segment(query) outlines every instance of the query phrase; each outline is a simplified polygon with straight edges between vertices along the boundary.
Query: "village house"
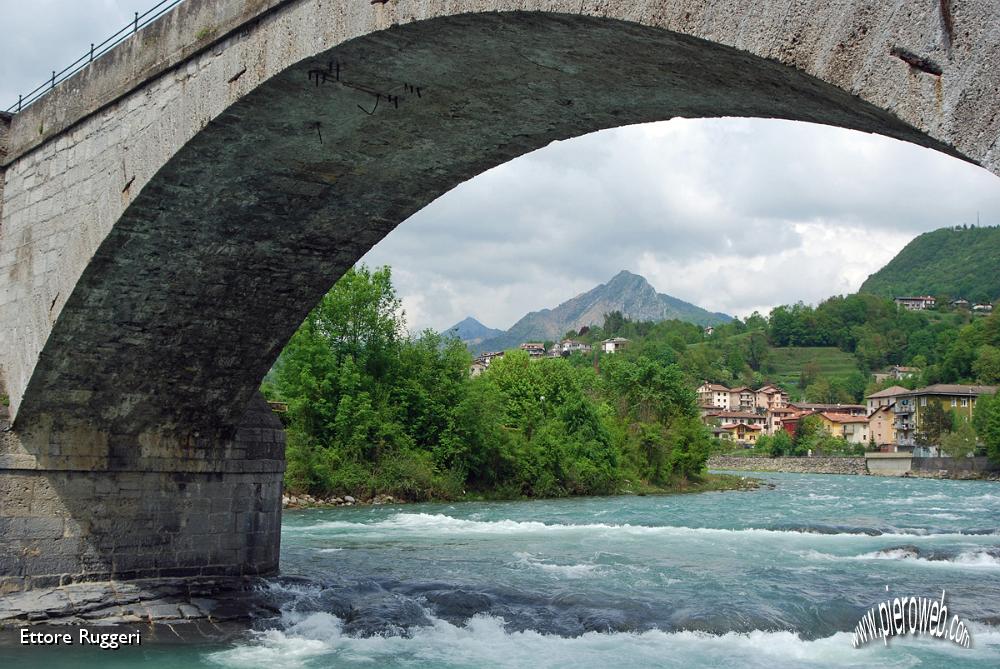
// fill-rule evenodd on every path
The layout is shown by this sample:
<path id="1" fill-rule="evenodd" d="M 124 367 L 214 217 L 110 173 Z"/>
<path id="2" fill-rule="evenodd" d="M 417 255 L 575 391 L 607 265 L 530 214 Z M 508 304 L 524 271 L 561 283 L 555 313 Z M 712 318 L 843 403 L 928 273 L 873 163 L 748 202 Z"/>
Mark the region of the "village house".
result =
<path id="1" fill-rule="evenodd" d="M 562 353 L 566 354 L 579 352 L 582 353 L 587 353 L 591 351 L 591 346 L 588 344 L 570 339 L 564 339 L 559 345 Z"/>
<path id="2" fill-rule="evenodd" d="M 525 351 L 533 358 L 539 358 L 545 356 L 545 348 L 543 343 L 533 342 L 528 342 L 520 344 L 519 348 Z"/>
<path id="3" fill-rule="evenodd" d="M 790 436 L 794 436 L 800 422 L 809 416 L 816 416 L 823 428 L 833 436 L 844 439 L 850 443 L 861 444 L 867 444 L 870 436 L 867 416 L 833 411 L 813 410 L 805 410 L 781 420 L 781 426 Z"/>
<path id="4" fill-rule="evenodd" d="M 786 407 L 789 398 L 788 394 L 776 386 L 768 384 L 756 390 L 755 404 L 756 408 L 760 408 L 766 410 L 772 410 Z"/>
<path id="5" fill-rule="evenodd" d="M 896 432 L 894 423 L 895 415 L 894 410 L 895 400 L 890 403 L 877 406 L 868 416 L 869 432 L 869 437 L 882 451 L 895 452 L 899 449 L 896 444 Z"/>
<path id="6" fill-rule="evenodd" d="M 765 425 L 765 433 L 772 436 L 778 433 L 782 428 L 783 421 L 799 414 L 800 412 L 792 408 L 786 406 L 767 410 L 765 416 L 766 420 Z"/>
<path id="7" fill-rule="evenodd" d="M 916 456 L 929 456 L 935 454 L 937 450 L 935 445 L 921 447 L 917 445 L 916 438 L 926 411 L 932 405 L 937 405 L 946 411 L 951 411 L 960 418 L 971 420 L 978 396 L 997 393 L 997 386 L 962 385 L 958 384 L 935 384 L 911 391 L 904 395 L 899 396 L 893 408 L 895 416 L 896 444 L 899 450 L 912 450 Z"/>
<path id="8" fill-rule="evenodd" d="M 863 445 L 869 443 L 869 422 L 867 417 L 841 413 L 827 412 L 819 412 L 818 415 L 824 428 L 833 436 L 842 438 L 849 443 Z"/>
<path id="9" fill-rule="evenodd" d="M 615 338 L 604 340 L 601 345 L 604 353 L 615 353 L 624 349 L 627 345 L 629 340 L 621 337 L 613 337 Z"/>
<path id="10" fill-rule="evenodd" d="M 815 412 L 809 411 L 803 411 L 797 410 L 791 414 L 784 417 L 780 423 L 780 429 L 783 429 L 790 437 L 794 437 L 796 431 L 798 427 L 799 422 L 806 417 L 815 414 Z"/>
<path id="11" fill-rule="evenodd" d="M 756 393 L 751 388 L 744 386 L 729 389 L 729 407 L 731 410 L 752 411 L 757 408 L 756 397 Z"/>
<path id="12" fill-rule="evenodd" d="M 900 381 L 920 375 L 920 367 L 905 367 L 901 365 L 893 365 L 893 366 L 880 372 L 872 372 L 872 378 L 875 379 L 875 383 L 880 383 L 891 380 L 896 381 Z"/>
<path id="13" fill-rule="evenodd" d="M 715 411 L 704 415 L 702 419 L 706 425 L 717 424 L 721 426 L 737 424 L 753 426 L 759 428 L 763 431 L 767 423 L 767 419 L 766 415 L 744 411 Z"/>
<path id="14" fill-rule="evenodd" d="M 874 393 L 866 397 L 867 407 L 867 414 L 869 415 L 879 408 L 893 404 L 899 396 L 912 392 L 908 389 L 900 386 L 892 386 L 883 390 Z"/>
<path id="15" fill-rule="evenodd" d="M 474 377 L 479 375 L 489 368 L 492 361 L 496 358 L 503 357 L 504 353 L 503 351 L 497 351 L 493 352 L 485 352 L 476 357 L 472 364 L 470 366 L 470 375 Z"/>
<path id="16" fill-rule="evenodd" d="M 921 369 L 914 367 L 902 366 L 896 365 L 879 372 L 873 372 L 872 376 L 876 383 L 881 383 L 888 380 L 892 380 L 901 381 L 905 379 L 920 375 Z"/>
<path id="17" fill-rule="evenodd" d="M 981 304 L 976 304 L 972 307 L 972 311 L 978 313 L 992 313 L 993 309 L 993 304 L 983 303 Z"/>
<path id="18" fill-rule="evenodd" d="M 890 368 L 890 376 L 896 380 L 902 380 L 919 375 L 921 371 L 919 368 L 915 367 L 901 366 L 897 365 Z"/>
<path id="19" fill-rule="evenodd" d="M 788 405 L 801 411 L 844 413 L 854 416 L 860 416 L 865 417 L 867 413 L 865 405 L 855 404 L 840 404 L 793 402 Z"/>
<path id="20" fill-rule="evenodd" d="M 697 389 L 699 405 L 704 408 L 717 408 L 727 410 L 730 408 L 729 399 L 729 388 L 723 385 L 705 382 Z"/>
<path id="21" fill-rule="evenodd" d="M 912 311 L 930 309 L 935 307 L 936 303 L 936 299 L 932 296 L 926 296 L 906 297 L 895 297 L 894 302 L 898 305 Z"/>
<path id="22" fill-rule="evenodd" d="M 780 418 L 794 412 L 787 410 L 789 395 L 776 385 L 768 384 L 755 390 L 745 386 L 730 388 L 724 385 L 704 382 L 697 390 L 699 409 L 703 418 L 726 411 L 751 414 L 758 419 L 753 423 L 761 426 L 763 434 L 774 434 L 780 427 Z"/>
<path id="23" fill-rule="evenodd" d="M 751 447 L 755 444 L 763 429 L 759 426 L 740 423 L 729 424 L 721 425 L 716 432 L 720 439 L 727 439 Z"/>
<path id="24" fill-rule="evenodd" d="M 970 301 L 960 298 L 952 301 L 952 307 L 959 309 L 970 309 Z"/>

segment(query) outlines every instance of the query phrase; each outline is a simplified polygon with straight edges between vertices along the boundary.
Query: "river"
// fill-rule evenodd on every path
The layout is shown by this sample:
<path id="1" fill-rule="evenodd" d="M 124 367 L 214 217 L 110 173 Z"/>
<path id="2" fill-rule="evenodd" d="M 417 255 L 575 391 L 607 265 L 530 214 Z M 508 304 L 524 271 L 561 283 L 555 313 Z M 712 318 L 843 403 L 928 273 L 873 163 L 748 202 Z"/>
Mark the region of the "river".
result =
<path id="1" fill-rule="evenodd" d="M 0 651 L 3 666 L 124 666 L 201 667 L 477 667 L 685 667 L 1000 667 L 1000 486 L 991 483 L 824 475 L 762 474 L 775 489 L 690 495 L 569 499 L 522 502 L 401 505 L 285 512 L 282 540 L 283 577 L 269 585 L 281 615 L 261 621 L 242 639 L 212 646 L 151 645 L 111 652 L 5 648 Z M 937 638 L 901 637 L 853 649 L 850 632 L 864 610 L 890 597 L 939 597 L 944 589 L 949 610 L 970 623 L 972 647 L 967 649 Z"/>

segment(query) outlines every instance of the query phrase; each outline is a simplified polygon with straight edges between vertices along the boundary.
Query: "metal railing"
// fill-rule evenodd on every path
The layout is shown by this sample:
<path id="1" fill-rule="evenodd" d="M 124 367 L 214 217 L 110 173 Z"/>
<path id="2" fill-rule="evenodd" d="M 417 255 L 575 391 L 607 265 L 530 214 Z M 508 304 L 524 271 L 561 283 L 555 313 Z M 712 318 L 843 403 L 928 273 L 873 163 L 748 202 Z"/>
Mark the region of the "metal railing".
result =
<path id="1" fill-rule="evenodd" d="M 13 104 L 4 111 L 8 113 L 17 113 L 38 100 L 54 89 L 56 85 L 68 79 L 108 52 L 144 27 L 155 21 L 184 0 L 162 0 L 144 13 L 135 12 L 133 21 L 97 45 L 92 43 L 89 51 L 61 71 L 52 71 L 51 77 L 33 90 L 25 94 L 19 94 L 17 102 Z"/>

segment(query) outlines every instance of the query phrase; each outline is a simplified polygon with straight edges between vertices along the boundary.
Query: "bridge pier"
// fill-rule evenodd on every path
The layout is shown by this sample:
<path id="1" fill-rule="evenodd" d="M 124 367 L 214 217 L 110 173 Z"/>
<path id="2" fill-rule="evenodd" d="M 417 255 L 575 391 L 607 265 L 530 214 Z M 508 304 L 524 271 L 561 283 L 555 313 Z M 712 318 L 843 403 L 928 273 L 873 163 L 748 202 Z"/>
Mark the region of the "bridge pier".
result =
<path id="1" fill-rule="evenodd" d="M 174 577 L 218 577 L 274 573 L 278 567 L 282 482 L 285 436 L 280 422 L 259 395 L 254 398 L 233 436 L 227 439 L 209 439 L 192 435 L 183 439 L 162 436 L 109 437 L 84 430 L 60 431 L 39 428 L 23 434 L 12 432 L 6 424 L 0 436 L 0 586 L 0 594 L 75 582 Z"/>

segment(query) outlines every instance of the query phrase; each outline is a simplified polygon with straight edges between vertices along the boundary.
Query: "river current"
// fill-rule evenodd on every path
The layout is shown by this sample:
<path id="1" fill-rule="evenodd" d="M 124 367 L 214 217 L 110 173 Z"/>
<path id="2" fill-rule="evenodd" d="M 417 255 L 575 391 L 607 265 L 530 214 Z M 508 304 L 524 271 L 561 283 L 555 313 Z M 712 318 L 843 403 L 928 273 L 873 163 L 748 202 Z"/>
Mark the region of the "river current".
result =
<path id="1" fill-rule="evenodd" d="M 775 489 L 690 495 L 594 498 L 518 502 L 402 505 L 285 512 L 282 539 L 282 575 L 267 587 L 279 614 L 259 621 L 242 639 L 214 645 L 145 646 L 133 650 L 45 653 L 45 666 L 256 667 L 405 667 L 409 668 L 704 667 L 1000 667 L 1000 486 L 994 483 L 842 476 L 763 474 Z M 967 649 L 937 638 L 899 637 L 853 649 L 851 631 L 866 609 L 892 597 L 939 597 L 944 589 L 949 610 L 969 622 L 973 646 Z M 23 667 L 43 656 L 7 648 L 0 653 Z"/>

